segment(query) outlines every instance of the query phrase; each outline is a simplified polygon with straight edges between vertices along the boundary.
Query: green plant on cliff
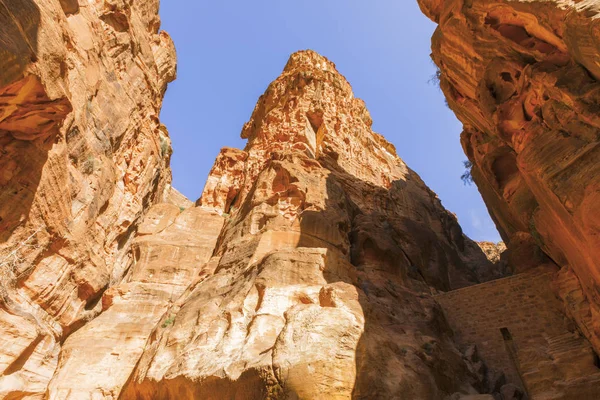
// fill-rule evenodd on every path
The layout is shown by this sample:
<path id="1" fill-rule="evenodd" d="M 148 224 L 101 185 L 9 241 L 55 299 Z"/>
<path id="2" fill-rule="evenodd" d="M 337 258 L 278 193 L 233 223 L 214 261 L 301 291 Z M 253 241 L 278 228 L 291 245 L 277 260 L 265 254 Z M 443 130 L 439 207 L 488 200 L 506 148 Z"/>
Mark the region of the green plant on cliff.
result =
<path id="1" fill-rule="evenodd" d="M 442 73 L 439 67 L 438 66 L 434 64 L 435 68 L 436 68 L 436 72 L 430 76 L 428 83 L 436 87 L 441 91 L 441 85 Z M 448 99 L 445 95 L 444 98 L 444 102 L 447 108 L 451 109 L 449 104 Z"/>
<path id="2" fill-rule="evenodd" d="M 166 156 L 170 156 L 172 153 L 173 152 L 168 140 L 166 138 L 160 137 L 160 144 L 161 156 L 165 157 Z"/>
<path id="3" fill-rule="evenodd" d="M 432 75 L 431 75 L 429 81 L 428 79 L 428 83 L 432 85 L 438 87 L 436 88 L 440 89 L 440 86 L 442 74 L 441 70 L 436 66 L 436 72 Z"/>
<path id="4" fill-rule="evenodd" d="M 427 355 L 432 355 L 434 351 L 434 346 L 432 343 L 428 342 L 422 345 L 422 348 Z"/>
<path id="5" fill-rule="evenodd" d="M 165 328 L 169 326 L 170 325 L 172 325 L 175 319 L 175 317 L 174 316 L 170 316 L 163 322 L 162 327 L 163 328 Z"/>
<path id="6" fill-rule="evenodd" d="M 472 185 L 473 181 L 472 172 L 471 174 L 473 165 L 471 161 L 467 160 L 466 160 L 462 162 L 465 169 L 465 170 L 461 176 L 460 178 L 463 182 L 464 185 Z"/>

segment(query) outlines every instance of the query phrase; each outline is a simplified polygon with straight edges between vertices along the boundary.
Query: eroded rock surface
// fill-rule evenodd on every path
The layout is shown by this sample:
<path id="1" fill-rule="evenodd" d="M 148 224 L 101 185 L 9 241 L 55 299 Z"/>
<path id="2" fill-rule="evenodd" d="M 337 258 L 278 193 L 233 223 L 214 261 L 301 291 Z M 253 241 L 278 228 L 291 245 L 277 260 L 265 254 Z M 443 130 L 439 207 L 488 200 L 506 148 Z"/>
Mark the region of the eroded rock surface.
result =
<path id="1" fill-rule="evenodd" d="M 149 337 L 148 344 L 122 394 L 123 398 L 151 399 L 156 398 L 250 399 L 283 398 L 395 398 L 440 399 L 455 393 L 476 394 L 477 378 L 451 341 L 451 334 L 431 291 L 454 289 L 490 279 L 491 263 L 476 244 L 464 236 L 454 216 L 443 208 L 435 194 L 399 159 L 393 146 L 371 130 L 371 120 L 363 102 L 355 98 L 349 85 L 331 62 L 309 50 L 292 55 L 281 76 L 266 89 L 241 135 L 249 140 L 245 150 L 225 148 L 218 156 L 198 205 L 222 215 L 226 220 L 210 263 L 215 273 L 194 283 L 166 312 Z"/>
<path id="2" fill-rule="evenodd" d="M 486 241 L 482 242 L 476 242 L 485 254 L 488 259 L 493 263 L 497 263 L 501 261 L 503 253 L 506 251 L 506 245 L 502 242 L 495 243 Z"/>
<path id="3" fill-rule="evenodd" d="M 469 159 L 473 164 L 472 175 L 506 243 L 517 273 L 552 260 L 564 269 L 556 285 L 568 311 L 598 352 L 600 348 L 600 207 L 600 124 L 598 109 L 600 102 L 599 37 L 598 1 L 460 1 L 418 0 L 424 12 L 439 25 L 433 37 L 433 58 L 440 69 L 441 86 L 452 109 L 463 123 L 462 144 Z"/>
<path id="4" fill-rule="evenodd" d="M 224 218 L 214 212 L 198 207 L 193 207 L 181 212 L 179 206 L 164 203 L 152 207 L 138 228 L 138 237 L 133 241 L 134 264 L 127 279 L 117 286 L 110 288 L 102 298 L 102 314 L 70 336 L 63 345 L 58 368 L 49 387 L 49 399 L 117 398 L 144 350 L 150 335 L 169 307 L 177 300 L 194 279 L 198 279 L 213 272 L 209 263 L 223 223 Z M 163 328 L 174 321 L 170 313 L 162 323 Z"/>
<path id="5" fill-rule="evenodd" d="M 100 299 L 106 289 L 121 281 L 132 263 L 131 243 L 140 218 L 152 204 L 162 200 L 168 194 L 170 145 L 168 135 L 158 118 L 167 83 L 175 78 L 175 54 L 173 45 L 167 34 L 159 31 L 158 1 L 134 1 L 112 0 L 91 2 L 30 0 L 8 1 L 0 1 L 0 397 L 16 398 L 43 394 L 57 366 L 62 341 L 102 311 Z"/>
<path id="6" fill-rule="evenodd" d="M 0 152 L 0 281 L 0 398 L 96 399 L 101 398 L 386 398 L 402 397 L 436 399 L 454 394 L 474 394 L 480 382 L 465 357 L 454 348 L 449 327 L 431 293 L 459 288 L 494 278 L 497 274 L 477 244 L 465 237 L 454 216 L 443 208 L 437 196 L 399 159 L 393 146 L 371 130 L 372 120 L 362 101 L 354 97 L 350 85 L 327 59 L 309 51 L 293 54 L 283 73 L 265 92 L 241 135 L 249 141 L 245 150 L 222 149 L 200 198 L 195 205 L 170 187 L 168 134 L 157 118 L 167 83 L 175 77 L 175 51 L 167 34 L 159 31 L 158 2 L 110 0 L 98 2 L 24 0 L 0 2 Z"/>
<path id="7" fill-rule="evenodd" d="M 473 345 L 460 354 L 453 341 L 453 334 L 434 295 L 502 277 L 557 263 L 563 270 L 547 276 L 579 330 L 600 350 L 599 294 L 600 200 L 598 95 L 597 6 L 595 1 L 461 1 L 419 0 L 424 12 L 440 25 L 433 39 L 433 58 L 440 67 L 440 81 L 450 106 L 465 125 L 461 140 L 473 168 L 471 172 L 508 246 L 472 242 L 419 177 L 399 159 L 393 146 L 371 129 L 371 116 L 332 63 L 312 51 L 297 52 L 260 99 L 241 136 L 249 141 L 244 150 L 224 148 L 217 158 L 201 198 L 194 204 L 170 186 L 168 133 L 158 118 L 165 87 L 175 76 L 175 53 L 168 35 L 159 31 L 158 1 L 0 0 L 0 398 L 107 399 L 201 398 L 206 399 L 344 398 L 479 399 L 522 397 L 521 387 L 491 375 Z M 548 398 L 596 396 L 597 358 L 585 341 L 557 311 L 547 330 L 539 326 L 540 346 L 515 351 L 535 390 Z M 521 343 L 533 342 L 525 319 Z"/>

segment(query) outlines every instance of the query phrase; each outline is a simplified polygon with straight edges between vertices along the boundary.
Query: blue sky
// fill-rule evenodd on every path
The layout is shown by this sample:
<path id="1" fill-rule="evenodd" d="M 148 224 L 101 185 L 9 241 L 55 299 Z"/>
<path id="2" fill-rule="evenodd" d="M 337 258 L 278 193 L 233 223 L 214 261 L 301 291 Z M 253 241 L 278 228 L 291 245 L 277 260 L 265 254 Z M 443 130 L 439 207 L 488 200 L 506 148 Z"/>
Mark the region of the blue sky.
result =
<path id="1" fill-rule="evenodd" d="M 161 116 L 172 137 L 174 152 L 172 159 L 173 185 L 193 201 L 200 196 L 208 173 L 220 148 L 226 146 L 244 148 L 245 142 L 239 137 L 242 126 L 249 118 L 257 100 L 269 83 L 280 74 L 290 54 L 300 49 L 313 49 L 336 63 L 338 69 L 352 84 L 356 96 L 365 100 L 374 122 L 373 128 L 395 145 L 400 156 L 440 197 L 445 207 L 456 214 L 466 234 L 476 240 L 501 240 L 475 186 L 464 186 L 460 178 L 463 171 L 462 161 L 466 159 L 460 145 L 461 125 L 445 106 L 442 92 L 428 81 L 436 70 L 430 60 L 430 38 L 436 26 L 420 13 L 417 1 L 377 0 L 304 0 L 300 2 L 277 0 L 242 1 L 162 0 L 161 5 L 162 28 L 172 35 L 178 54 L 178 79 L 169 86 Z"/>

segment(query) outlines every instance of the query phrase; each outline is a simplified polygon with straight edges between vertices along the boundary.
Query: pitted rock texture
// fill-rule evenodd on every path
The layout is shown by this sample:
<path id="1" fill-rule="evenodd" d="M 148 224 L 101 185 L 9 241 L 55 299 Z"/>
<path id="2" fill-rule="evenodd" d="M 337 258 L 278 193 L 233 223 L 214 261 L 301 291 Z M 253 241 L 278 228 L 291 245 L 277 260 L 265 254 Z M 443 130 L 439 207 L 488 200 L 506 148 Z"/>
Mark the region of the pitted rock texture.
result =
<path id="1" fill-rule="evenodd" d="M 387 398 L 442 399 L 446 396 L 477 393 L 482 384 L 451 340 L 451 332 L 432 293 L 466 286 L 491 278 L 492 265 L 478 246 L 463 234 L 454 216 L 443 208 L 438 198 L 398 157 L 393 146 L 371 130 L 371 120 L 363 102 L 355 98 L 347 81 L 336 70 L 334 64 L 310 50 L 292 55 L 281 76 L 268 87 L 241 135 L 249 140 L 245 150 L 225 148 L 217 158 L 198 206 L 223 216 L 225 223 L 207 268 L 215 272 L 199 278 L 173 303 L 150 334 L 145 348 L 120 396 L 130 399 L 177 398 L 226 399 L 318 399 Z"/>
<path id="2" fill-rule="evenodd" d="M 472 175 L 508 248 L 509 258 L 518 273 L 547 262 L 549 257 L 565 270 L 556 285 L 568 311 L 598 352 L 600 348 L 600 232 L 600 121 L 598 111 L 600 104 L 599 34 L 598 1 L 525 1 L 463 1 L 419 0 L 422 10 L 439 25 L 432 40 L 433 58 L 440 69 L 440 83 L 450 106 L 465 126 L 461 139 L 466 154 L 473 165 Z"/>
<path id="3" fill-rule="evenodd" d="M 486 241 L 481 242 L 476 242 L 482 250 L 490 261 L 494 263 L 498 263 L 501 261 L 503 253 L 506 251 L 506 245 L 502 242 L 495 243 Z"/>
<path id="4" fill-rule="evenodd" d="M 131 242 L 140 219 L 150 206 L 168 197 L 170 144 L 168 136 L 158 117 L 167 83 L 175 78 L 175 48 L 166 32 L 159 32 L 158 1 L 1 0 L 0 5 L 0 342 L 0 397 L 17 398 L 44 394 L 57 365 L 62 342 L 102 310 L 101 296 L 105 290 L 121 281 L 132 263 Z"/>

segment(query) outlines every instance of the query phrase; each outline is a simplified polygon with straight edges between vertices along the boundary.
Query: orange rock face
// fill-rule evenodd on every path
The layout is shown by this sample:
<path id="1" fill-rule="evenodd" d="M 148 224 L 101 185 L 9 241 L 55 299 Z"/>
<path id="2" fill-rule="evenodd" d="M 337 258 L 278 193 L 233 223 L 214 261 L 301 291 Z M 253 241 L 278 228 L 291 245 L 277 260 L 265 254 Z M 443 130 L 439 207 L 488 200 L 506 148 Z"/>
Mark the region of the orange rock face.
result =
<path id="1" fill-rule="evenodd" d="M 43 394 L 57 366 L 62 341 L 102 311 L 101 296 L 107 288 L 121 281 L 132 263 L 131 243 L 139 220 L 151 205 L 164 197 L 170 181 L 168 135 L 158 118 L 166 85 L 175 77 L 175 52 L 168 35 L 159 31 L 158 1 L 132 1 L 112 0 L 96 2 L 19 0 L 0 2 L 0 375 L 0 398 Z"/>
<path id="2" fill-rule="evenodd" d="M 241 135 L 249 141 L 245 150 L 222 149 L 196 206 L 170 187 L 168 134 L 157 118 L 165 88 L 175 74 L 174 49 L 167 35 L 158 31 L 157 2 L 107 1 L 83 6 L 76 1 L 0 3 L 0 21 L 9 34 L 0 37 L 3 68 L 0 92 L 0 225 L 2 279 L 0 283 L 0 398 L 94 399 L 101 398 L 252 398 L 411 398 L 434 399 L 488 390 L 480 375 L 454 346 L 450 329 L 432 295 L 502 276 L 476 244 L 464 236 L 454 216 L 443 208 L 437 196 L 399 159 L 393 146 L 371 129 L 372 121 L 363 101 L 355 98 L 349 84 L 328 60 L 310 51 L 293 54 L 280 77 L 267 88 Z"/>
<path id="3" fill-rule="evenodd" d="M 451 341 L 449 329 L 431 292 L 466 286 L 490 278 L 491 264 L 477 245 L 464 236 L 455 219 L 414 172 L 399 159 L 393 146 L 371 130 L 371 120 L 363 102 L 355 98 L 348 83 L 328 60 L 309 50 L 292 55 L 281 76 L 266 89 L 241 135 L 249 140 L 245 150 L 223 149 L 210 174 L 198 207 L 222 215 L 226 221 L 207 269 L 215 272 L 193 284 L 172 306 L 150 335 L 146 348 L 122 393 L 123 398 L 242 398 L 253 399 L 298 398 L 305 399 L 388 398 L 441 399 L 456 392 L 474 393 L 478 382 Z"/>
<path id="4" fill-rule="evenodd" d="M 600 101 L 597 1 L 570 2 L 566 1 L 459 1 L 419 0 L 422 10 L 440 25 L 433 36 L 433 58 L 440 69 L 441 86 L 451 107 L 465 126 L 461 139 L 467 156 L 473 164 L 472 175 L 506 243 L 515 265 L 523 270 L 542 263 L 547 256 L 564 269 L 556 286 L 570 313 L 593 344 L 600 352 L 600 265 L 597 261 L 600 257 L 600 121 L 597 114 Z"/>
<path id="5" fill-rule="evenodd" d="M 598 279 L 599 234 L 598 99 L 595 2 L 420 1 L 423 11 L 440 25 L 433 42 L 442 88 L 465 128 L 461 141 L 473 166 L 472 174 L 507 244 L 475 243 L 464 235 L 455 218 L 382 136 L 372 131 L 371 115 L 330 61 L 310 50 L 293 54 L 281 74 L 265 91 L 241 134 L 248 142 L 245 150 L 224 148 L 217 158 L 200 199 L 194 204 L 170 186 L 168 133 L 158 117 L 167 83 L 175 77 L 175 50 L 167 34 L 159 31 L 158 1 L 0 0 L 0 399 L 126 399 L 460 399 L 521 398 L 520 372 L 531 393 L 563 393 L 563 386 L 573 384 L 589 395 L 600 378 L 591 346 L 571 328 L 545 283 L 549 282 L 582 332 L 600 350 Z M 484 363 L 496 354 L 511 372 L 509 385 Z M 519 297 L 510 298 L 521 312 L 504 316 L 500 305 L 519 290 Z M 538 310 L 540 321 L 533 336 L 525 317 Z M 464 287 L 529 270 L 527 274 L 468 289 Z M 436 298 L 443 304 L 457 336 L 452 331 Z M 557 275 L 553 261 L 563 267 Z"/>

